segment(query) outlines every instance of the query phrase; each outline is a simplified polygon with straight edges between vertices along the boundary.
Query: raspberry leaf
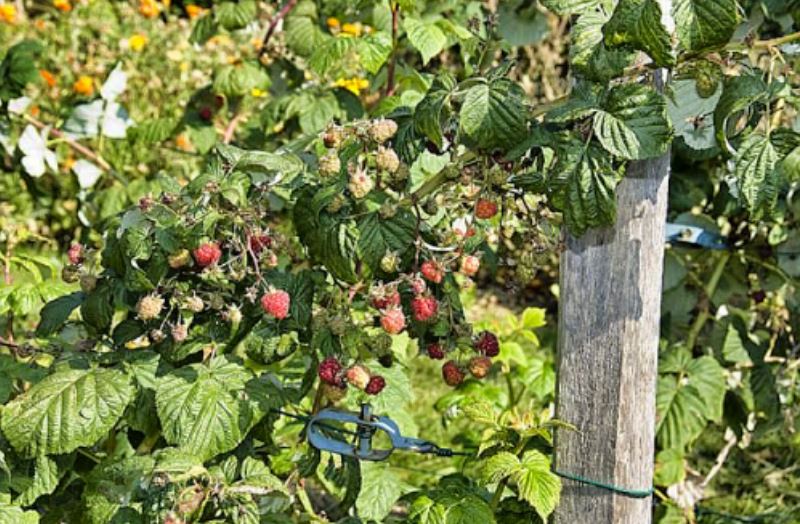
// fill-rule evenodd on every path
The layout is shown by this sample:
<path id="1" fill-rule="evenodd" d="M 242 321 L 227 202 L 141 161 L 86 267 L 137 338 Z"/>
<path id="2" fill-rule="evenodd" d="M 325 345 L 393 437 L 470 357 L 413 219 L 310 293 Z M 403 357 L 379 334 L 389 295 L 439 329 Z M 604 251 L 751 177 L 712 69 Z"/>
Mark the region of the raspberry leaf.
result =
<path id="1" fill-rule="evenodd" d="M 32 457 L 42 453 L 55 454 L 68 453 L 80 447 L 92 445 L 106 434 L 114 426 L 133 397 L 134 389 L 128 376 L 117 370 L 100 368 L 88 370 L 69 370 L 59 371 L 47 377 L 5 406 L 0 426 L 11 445 L 22 455 Z"/>

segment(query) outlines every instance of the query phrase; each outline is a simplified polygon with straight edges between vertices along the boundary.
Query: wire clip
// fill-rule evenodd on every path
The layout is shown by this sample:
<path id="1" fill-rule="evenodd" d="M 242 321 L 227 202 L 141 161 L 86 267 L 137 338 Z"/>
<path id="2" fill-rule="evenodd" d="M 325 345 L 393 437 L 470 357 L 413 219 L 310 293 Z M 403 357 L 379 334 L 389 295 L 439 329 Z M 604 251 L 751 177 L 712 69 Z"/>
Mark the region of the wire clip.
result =
<path id="1" fill-rule="evenodd" d="M 310 444 L 320 450 L 368 461 L 385 461 L 395 449 L 404 450 L 446 457 L 465 454 L 442 448 L 431 442 L 421 439 L 403 436 L 397 424 L 390 417 L 373 415 L 371 404 L 362 404 L 359 413 L 327 408 L 311 417 L 307 425 L 307 437 Z M 330 437 L 330 430 L 338 430 L 329 423 L 356 424 L 356 432 L 343 431 L 355 435 L 353 443 Z M 388 436 L 391 447 L 384 449 L 373 448 L 373 438 L 380 430 Z"/>
<path id="2" fill-rule="evenodd" d="M 703 248 L 720 250 L 728 247 L 724 239 L 721 235 L 706 230 L 700 227 L 673 223 L 666 223 L 666 241 L 675 244 L 686 244 L 698 246 Z"/>

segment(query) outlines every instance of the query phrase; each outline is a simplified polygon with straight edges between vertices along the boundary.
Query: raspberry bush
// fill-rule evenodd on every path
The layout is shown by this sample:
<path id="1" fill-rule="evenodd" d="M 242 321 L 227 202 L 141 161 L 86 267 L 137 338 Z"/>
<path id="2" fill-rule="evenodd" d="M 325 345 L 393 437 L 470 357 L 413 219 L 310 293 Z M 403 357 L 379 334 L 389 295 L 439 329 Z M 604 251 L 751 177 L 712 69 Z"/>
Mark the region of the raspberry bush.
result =
<path id="1" fill-rule="evenodd" d="M 554 277 L 562 227 L 577 235 L 615 221 L 614 191 L 630 162 L 672 153 L 671 215 L 725 235 L 732 249 L 707 256 L 681 247 L 667 251 L 655 485 L 664 490 L 656 515 L 664 522 L 694 522 L 716 510 L 699 506 L 716 493 L 738 511 L 792 506 L 774 484 L 744 488 L 741 478 L 792 466 L 781 461 L 795 449 L 775 435 L 796 425 L 797 343 L 796 185 L 800 177 L 797 78 L 797 2 L 675 0 L 670 14 L 656 0 L 556 0 L 495 2 L 323 1 L 174 3 L 58 0 L 49 5 L 0 2 L 0 142 L 3 146 L 0 215 L 4 286 L 0 292 L 1 357 L 0 522 L 546 522 L 560 500 L 560 480 L 551 470 L 552 428 L 570 423 L 552 419 L 554 331 L 544 325 L 559 296 Z M 393 456 L 390 463 L 371 464 L 321 453 L 303 440 L 302 417 L 328 406 L 354 410 L 364 401 L 398 421 L 403 428 L 473 454 L 454 459 Z M 545 307 L 495 319 L 483 293 L 505 287 Z M 750 448 L 767 457 L 754 466 L 745 459 Z M 664 85 L 654 86 L 654 71 L 669 71 Z"/>

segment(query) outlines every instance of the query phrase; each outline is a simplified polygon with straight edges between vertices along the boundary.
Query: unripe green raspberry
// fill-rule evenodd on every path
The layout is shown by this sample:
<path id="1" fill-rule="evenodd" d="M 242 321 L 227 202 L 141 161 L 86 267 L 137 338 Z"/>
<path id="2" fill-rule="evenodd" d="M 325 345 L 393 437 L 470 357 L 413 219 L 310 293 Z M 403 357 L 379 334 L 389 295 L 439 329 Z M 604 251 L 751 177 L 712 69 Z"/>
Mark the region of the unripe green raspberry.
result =
<path id="1" fill-rule="evenodd" d="M 89 293 L 93 291 L 96 287 L 97 281 L 97 277 L 93 275 L 84 275 L 80 277 L 80 284 L 81 290 L 85 293 Z"/>
<path id="2" fill-rule="evenodd" d="M 337 153 L 335 150 L 329 150 L 326 154 L 319 159 L 319 174 L 324 178 L 335 176 L 341 171 L 341 162 Z"/>
<path id="3" fill-rule="evenodd" d="M 395 173 L 400 166 L 400 161 L 396 153 L 391 149 L 380 145 L 376 154 L 376 165 L 378 169 L 391 173 Z"/>
<path id="4" fill-rule="evenodd" d="M 196 295 L 193 295 L 187 298 L 186 298 L 183 304 L 183 308 L 192 312 L 197 313 L 201 312 L 205 309 L 205 305 L 202 299 Z"/>
<path id="5" fill-rule="evenodd" d="M 400 259 L 397 253 L 393 251 L 388 251 L 382 258 L 380 262 L 380 266 L 383 271 L 387 273 L 394 273 L 398 270 Z"/>
<path id="6" fill-rule="evenodd" d="M 62 280 L 67 283 L 74 283 L 78 281 L 80 277 L 80 270 L 77 266 L 73 265 L 67 265 L 62 268 L 61 276 Z"/>
<path id="7" fill-rule="evenodd" d="M 398 127 L 396 123 L 392 120 L 384 119 L 379 119 L 371 122 L 368 129 L 368 133 L 371 139 L 380 144 L 385 142 L 393 137 L 397 131 Z"/>
<path id="8" fill-rule="evenodd" d="M 168 262 L 169 266 L 173 269 L 178 269 L 187 265 L 188 265 L 191 260 L 191 254 L 188 249 L 182 249 L 177 252 L 173 254 L 168 257 Z"/>
<path id="9" fill-rule="evenodd" d="M 147 321 L 157 318 L 160 314 L 164 305 L 164 300 L 159 294 L 149 294 L 140 299 L 137 305 L 137 315 L 140 320 Z"/>
<path id="10" fill-rule="evenodd" d="M 328 205 L 326 209 L 329 213 L 337 213 L 343 207 L 346 202 L 346 198 L 341 194 L 336 194 Z"/>
<path id="11" fill-rule="evenodd" d="M 350 177 L 350 181 L 348 185 L 348 189 L 353 197 L 357 199 L 363 198 L 374 188 L 374 183 L 365 170 L 357 169 Z"/>

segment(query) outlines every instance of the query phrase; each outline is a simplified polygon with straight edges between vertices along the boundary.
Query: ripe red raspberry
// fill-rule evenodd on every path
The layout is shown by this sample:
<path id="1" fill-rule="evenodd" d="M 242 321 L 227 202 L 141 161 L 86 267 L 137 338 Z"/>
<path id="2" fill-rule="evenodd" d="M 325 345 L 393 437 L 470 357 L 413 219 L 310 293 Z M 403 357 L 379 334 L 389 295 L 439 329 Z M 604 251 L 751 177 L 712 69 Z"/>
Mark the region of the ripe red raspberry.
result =
<path id="1" fill-rule="evenodd" d="M 365 393 L 372 395 L 376 395 L 380 393 L 384 389 L 386 382 L 384 378 L 380 376 L 376 375 L 371 377 L 365 389 Z"/>
<path id="2" fill-rule="evenodd" d="M 381 325 L 386 332 L 390 334 L 399 334 L 405 327 L 406 322 L 405 317 L 401 308 L 397 306 L 393 306 L 382 310 Z"/>
<path id="3" fill-rule="evenodd" d="M 258 235 L 249 235 L 248 240 L 249 249 L 253 251 L 254 254 L 258 255 L 263 249 L 272 247 L 272 239 L 269 235 L 260 234 Z"/>
<path id="4" fill-rule="evenodd" d="M 288 315 L 291 301 L 289 294 L 285 291 L 281 290 L 273 290 L 264 294 L 261 299 L 261 305 L 263 310 L 268 314 L 279 320 L 285 319 Z"/>
<path id="5" fill-rule="evenodd" d="M 400 306 L 401 298 L 396 288 L 392 286 L 378 286 L 371 291 L 371 304 L 377 309 L 382 310 L 392 306 Z"/>
<path id="6" fill-rule="evenodd" d="M 193 251 L 193 256 L 197 264 L 202 268 L 215 264 L 221 258 L 221 251 L 217 243 L 213 242 L 208 242 L 201 245 Z"/>
<path id="7" fill-rule="evenodd" d="M 490 370 L 492 365 L 492 360 L 488 357 L 483 356 L 479 356 L 471 359 L 469 363 L 469 370 L 472 375 L 477 378 L 481 379 L 487 376 Z"/>
<path id="8" fill-rule="evenodd" d="M 476 204 L 475 209 L 475 216 L 480 219 L 489 219 L 496 215 L 498 210 L 498 207 L 496 203 L 490 200 L 484 198 L 480 198 Z"/>
<path id="9" fill-rule="evenodd" d="M 429 343 L 426 349 L 428 356 L 432 359 L 439 360 L 444 358 L 445 354 L 444 349 L 440 343 L 433 342 L 435 343 Z"/>
<path id="10" fill-rule="evenodd" d="M 463 275 L 470 277 L 474 276 L 478 271 L 480 267 L 480 261 L 479 257 L 472 255 L 466 255 L 461 258 L 460 266 L 460 270 Z"/>
<path id="11" fill-rule="evenodd" d="M 319 364 L 318 371 L 318 375 L 322 381 L 328 384 L 337 386 L 341 384 L 341 378 L 338 376 L 342 369 L 340 362 L 334 357 L 327 357 Z"/>
<path id="12" fill-rule="evenodd" d="M 438 303 L 434 297 L 430 296 L 420 296 L 414 298 L 411 303 L 414 319 L 420 322 L 425 322 L 435 316 L 438 310 Z"/>
<path id="13" fill-rule="evenodd" d="M 462 383 L 465 377 L 465 374 L 453 360 L 450 360 L 445 363 L 442 368 L 442 375 L 445 382 L 449 385 L 455 387 Z"/>
<path id="14" fill-rule="evenodd" d="M 67 252 L 67 256 L 69 261 L 71 265 L 77 265 L 83 262 L 84 258 L 83 253 L 83 246 L 80 244 L 74 244 L 70 246 Z"/>
<path id="15" fill-rule="evenodd" d="M 201 108 L 200 109 L 198 113 L 198 114 L 201 119 L 207 122 L 212 120 L 213 115 L 213 111 L 210 107 L 206 106 L 205 106 Z"/>
<path id="16" fill-rule="evenodd" d="M 354 365 L 347 369 L 346 373 L 345 373 L 348 383 L 359 389 L 365 389 L 371 380 L 370 372 L 363 366 L 359 365 Z"/>
<path id="17" fill-rule="evenodd" d="M 474 349 L 478 352 L 486 356 L 491 357 L 498 355 L 499 351 L 499 345 L 497 337 L 492 332 L 486 331 L 482 331 L 477 337 L 474 343 Z"/>
<path id="18" fill-rule="evenodd" d="M 444 270 L 441 265 L 437 261 L 433 260 L 426 260 L 421 267 L 421 272 L 424 277 L 431 282 L 438 284 L 441 283 L 444 276 Z"/>

